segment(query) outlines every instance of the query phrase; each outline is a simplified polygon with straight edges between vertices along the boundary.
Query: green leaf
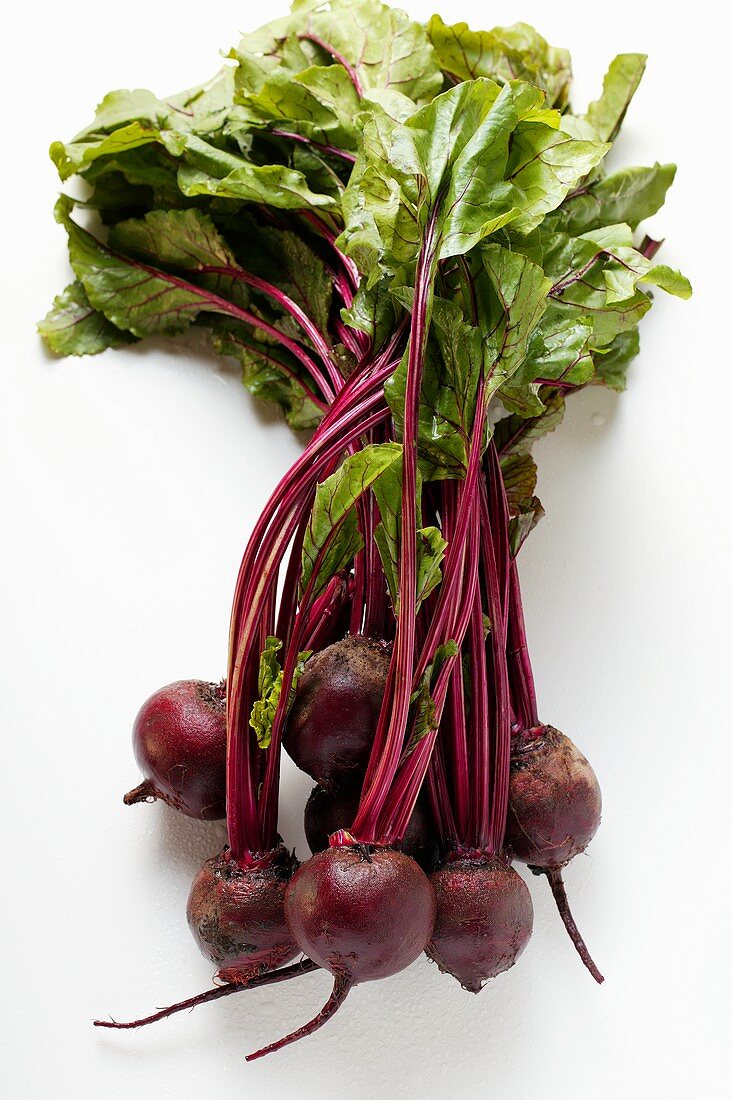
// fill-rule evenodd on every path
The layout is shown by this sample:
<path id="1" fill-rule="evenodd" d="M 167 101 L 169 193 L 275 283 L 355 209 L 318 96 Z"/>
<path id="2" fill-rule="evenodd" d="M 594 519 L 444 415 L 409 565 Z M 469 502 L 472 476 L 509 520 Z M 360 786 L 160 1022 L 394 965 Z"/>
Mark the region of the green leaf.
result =
<path id="1" fill-rule="evenodd" d="M 90 163 L 84 173 L 84 179 L 93 189 L 88 205 L 104 207 L 105 195 L 111 187 L 119 189 L 121 181 L 134 188 L 138 196 L 144 196 L 147 209 L 156 205 L 172 208 L 190 205 L 178 187 L 176 161 L 169 157 L 161 145 L 149 144 L 126 152 L 122 155 L 99 158 Z"/>
<path id="2" fill-rule="evenodd" d="M 608 300 L 608 285 L 604 279 L 605 267 L 612 261 L 607 249 L 629 231 L 626 227 L 614 227 L 583 237 L 575 238 L 562 233 L 543 232 L 543 227 L 525 238 L 514 237 L 510 246 L 540 265 L 553 283 L 550 296 L 554 313 L 566 319 L 591 320 L 593 328 L 591 343 L 592 349 L 609 345 L 618 333 L 633 328 L 651 306 L 650 299 L 637 289 L 626 301 Z M 619 232 L 615 238 L 610 230 Z M 616 262 L 616 273 L 621 267 Z"/>
<path id="3" fill-rule="evenodd" d="M 75 174 L 82 173 L 84 169 L 96 160 L 103 157 L 115 157 L 128 151 L 159 141 L 159 129 L 147 123 L 133 122 L 93 141 L 87 142 L 76 142 L 66 145 L 60 142 L 54 142 L 50 148 L 49 153 L 63 182 Z"/>
<path id="4" fill-rule="evenodd" d="M 527 233 L 540 224 L 546 214 L 558 207 L 574 186 L 598 165 L 609 149 L 609 145 L 580 140 L 542 123 L 529 121 L 517 128 L 512 144 L 507 176 L 521 193 L 521 212 L 513 224 L 520 232 Z"/>
<path id="5" fill-rule="evenodd" d="M 543 403 L 540 393 L 546 388 L 545 383 L 561 382 L 579 386 L 590 380 L 595 371 L 590 346 L 593 330 L 592 321 L 588 318 L 563 315 L 557 308 L 551 305 L 531 335 L 526 356 L 516 372 L 501 388 L 500 397 L 505 407 L 523 417 L 534 417 L 542 411 Z"/>
<path id="6" fill-rule="evenodd" d="M 435 297 L 433 309 L 433 323 L 427 344 L 420 399 L 418 433 L 419 468 L 427 480 L 463 477 L 467 464 L 467 449 L 475 415 L 475 404 L 480 373 L 486 367 L 486 353 L 480 329 L 466 324 L 456 303 Z M 401 434 L 406 387 L 408 351 L 385 386 L 385 394 L 392 412 L 397 432 Z"/>
<path id="7" fill-rule="evenodd" d="M 427 598 L 440 582 L 442 577 L 441 566 L 447 545 L 439 529 L 433 526 L 417 529 L 417 608 Z"/>
<path id="8" fill-rule="evenodd" d="M 565 409 L 565 399 L 560 391 L 548 388 L 543 392 L 542 409 L 538 415 L 527 418 L 514 414 L 503 418 L 496 423 L 494 430 L 494 442 L 500 458 L 510 455 L 524 455 L 530 453 L 534 443 L 556 429 L 563 420 Z"/>
<path id="9" fill-rule="evenodd" d="M 459 653 L 457 644 L 451 640 L 436 648 L 432 660 L 426 669 L 411 699 L 413 710 L 411 733 L 403 754 L 403 758 L 409 755 L 424 737 L 436 729 L 436 708 L 432 694 L 432 690 L 441 669 L 447 660 L 454 659 Z"/>
<path id="10" fill-rule="evenodd" d="M 373 535 L 380 555 L 393 607 L 398 611 L 399 603 L 399 552 L 401 533 L 402 490 L 402 466 L 401 457 L 372 485 L 379 510 L 380 520 Z M 421 479 L 418 475 L 417 584 L 417 608 L 441 581 L 441 570 L 446 544 L 439 530 L 433 526 L 421 527 L 419 503 L 421 499 Z"/>
<path id="11" fill-rule="evenodd" d="M 512 452 L 501 457 L 501 466 L 510 516 L 517 515 L 522 504 L 533 498 L 537 480 L 537 466 L 531 454 Z"/>
<path id="12" fill-rule="evenodd" d="M 260 656 L 258 679 L 258 688 L 259 698 L 253 703 L 249 724 L 256 734 L 259 746 L 264 749 L 268 748 L 271 742 L 272 727 L 281 692 L 283 673 L 277 654 L 282 648 L 281 639 L 270 635 L 266 640 L 265 647 Z"/>
<path id="13" fill-rule="evenodd" d="M 519 79 L 534 84 L 545 92 L 549 106 L 566 104 L 571 75 L 571 61 L 568 51 L 551 47 L 533 28 L 524 23 L 517 23 L 510 27 L 496 28 L 491 31 L 472 31 L 465 22 L 447 26 L 438 14 L 429 21 L 427 30 L 443 70 L 461 82 L 484 76 L 500 84 Z"/>
<path id="14" fill-rule="evenodd" d="M 348 151 L 356 149 L 357 141 L 354 119 L 359 110 L 360 101 L 352 82 L 344 69 L 335 65 L 310 67 L 295 75 L 282 68 L 274 70 L 267 78 L 259 91 L 240 96 L 236 118 L 247 124 L 259 126 L 273 126 L 298 133 L 320 144 L 330 144 Z"/>
<path id="15" fill-rule="evenodd" d="M 395 299 L 389 289 L 388 280 L 383 279 L 369 288 L 361 285 L 350 308 L 341 310 L 341 319 L 351 327 L 366 334 L 371 338 L 374 351 L 378 351 L 391 336 L 396 325 L 397 310 Z"/>
<path id="16" fill-rule="evenodd" d="M 583 238 L 595 243 L 602 251 L 604 264 L 603 275 L 606 287 L 606 300 L 608 304 L 621 303 L 632 297 L 639 282 L 643 281 L 663 289 L 668 293 L 686 299 L 692 295 L 691 285 L 686 277 L 665 265 L 652 265 L 652 261 L 633 247 L 632 234 L 627 225 L 607 227 L 584 234 Z"/>
<path id="17" fill-rule="evenodd" d="M 71 219 L 72 200 L 62 196 L 56 206 L 56 218 L 67 230 L 71 265 L 77 278 L 83 286 L 90 304 L 117 327 L 141 337 L 157 333 L 174 334 L 185 330 L 199 313 L 205 310 L 224 311 L 223 306 L 207 293 L 175 277 L 119 255 L 104 246 Z"/>
<path id="18" fill-rule="evenodd" d="M 366 447 L 346 458 L 335 473 L 319 484 L 303 544 L 300 583 L 300 595 L 305 592 L 313 576 L 317 576 L 311 594 L 314 598 L 321 592 L 330 578 L 351 562 L 363 543 L 359 530 L 355 507 L 358 501 L 401 456 L 401 447 L 393 442 Z"/>
<path id="19" fill-rule="evenodd" d="M 273 228 L 260 224 L 240 210 L 225 219 L 218 219 L 218 224 L 227 242 L 234 252 L 237 261 L 243 268 L 278 287 L 300 306 L 322 333 L 327 332 L 333 292 L 332 278 L 323 261 L 302 237 L 288 230 Z"/>
<path id="20" fill-rule="evenodd" d="M 62 180 L 82 171 L 98 157 L 122 152 L 158 139 L 159 130 L 168 113 L 168 108 L 151 92 L 143 89 L 114 91 L 107 94 L 97 108 L 94 120 L 69 143 L 55 142 L 51 145 L 49 152 Z"/>
<path id="21" fill-rule="evenodd" d="M 109 243 L 113 249 L 127 252 L 169 266 L 195 270 L 203 266 L 224 266 L 233 264 L 234 259 L 230 249 L 219 233 L 210 217 L 201 211 L 194 209 L 172 211 L 160 210 L 151 211 L 143 218 L 118 223 L 110 232 Z"/>
<path id="22" fill-rule="evenodd" d="M 230 199 L 263 204 L 279 209 L 328 209 L 337 205 L 332 197 L 312 192 L 303 173 L 278 164 L 255 165 L 241 157 L 217 148 L 196 135 L 167 132 L 162 135 L 168 152 L 183 160 L 177 175 L 179 189 L 187 197 L 204 196 Z"/>
<path id="23" fill-rule="evenodd" d="M 116 347 L 130 342 L 133 338 L 127 333 L 119 330 L 91 306 L 82 285 L 78 281 L 69 285 L 54 301 L 50 311 L 37 327 L 39 333 L 52 353 L 59 356 L 96 354 L 110 347 Z"/>
<path id="24" fill-rule="evenodd" d="M 266 640 L 265 647 L 260 656 L 258 679 L 258 688 L 259 698 L 253 703 L 249 724 L 255 732 L 260 749 L 270 748 L 274 720 L 280 700 L 284 674 L 277 655 L 282 647 L 282 642 L 276 636 L 269 636 Z M 311 651 L 299 652 L 293 675 L 288 701 L 288 710 L 294 700 L 299 680 L 303 672 L 307 661 L 311 655 Z"/>
<path id="25" fill-rule="evenodd" d="M 231 249 L 219 232 L 211 218 L 200 210 L 190 208 L 185 210 L 153 210 L 142 219 L 132 219 L 117 223 L 109 232 L 108 244 L 114 250 L 153 265 L 179 269 L 187 273 L 194 283 L 242 308 L 249 306 L 249 288 L 237 277 L 235 260 Z M 205 267 L 229 269 L 206 273 L 198 274 Z"/>
<path id="26" fill-rule="evenodd" d="M 360 136 L 359 155 L 342 198 L 344 229 L 336 244 L 357 263 L 361 272 L 369 276 L 368 287 L 374 286 L 384 270 L 392 275 L 402 264 L 410 263 L 418 251 L 420 239 L 416 189 L 408 173 L 403 172 L 392 160 L 391 149 L 401 122 L 376 103 L 359 116 Z"/>
<path id="27" fill-rule="evenodd" d="M 515 558 L 524 542 L 545 514 L 544 509 L 538 497 L 535 496 L 521 503 L 515 515 L 511 516 L 509 522 L 509 545 L 511 556 Z"/>
<path id="28" fill-rule="evenodd" d="M 613 60 L 604 78 L 602 93 L 599 99 L 590 104 L 585 117 L 601 141 L 613 141 L 621 126 L 630 103 L 639 85 L 645 70 L 647 57 L 643 54 L 620 54 Z"/>
<path id="29" fill-rule="evenodd" d="M 526 257 L 495 244 L 488 244 L 481 249 L 480 259 L 500 308 L 490 319 L 491 341 L 495 349 L 495 358 L 490 373 L 491 389 L 495 388 L 516 372 L 526 355 L 530 337 L 542 318 L 547 308 L 547 299 L 552 283 L 541 268 Z"/>
<path id="30" fill-rule="evenodd" d="M 97 211 L 103 224 L 112 225 L 119 221 L 142 216 L 156 205 L 156 197 L 153 188 L 146 185 L 129 183 L 120 172 L 113 169 L 98 175 L 91 185 L 91 193 L 81 206 Z"/>
<path id="31" fill-rule="evenodd" d="M 559 114 L 545 110 L 541 91 L 517 80 L 502 87 L 482 77 L 448 90 L 402 123 L 375 112 L 365 120 L 362 148 L 343 200 L 345 228 L 341 244 L 373 280 L 375 267 L 393 273 L 416 257 L 428 219 L 432 218 L 435 237 L 434 256 L 439 259 L 465 253 L 486 237 L 512 221 L 524 233 L 539 223 L 546 212 L 559 205 L 569 190 L 604 156 L 608 146 L 589 141 L 579 141 L 558 130 Z"/>
<path id="32" fill-rule="evenodd" d="M 314 44 L 298 38 L 296 25 L 291 16 L 284 16 L 277 19 L 254 31 L 242 36 L 236 48 L 229 52 L 228 57 L 236 61 L 235 86 L 237 97 L 260 91 L 269 75 L 279 68 L 294 74 L 314 63 L 320 52 Z"/>
<path id="33" fill-rule="evenodd" d="M 509 139 L 518 121 L 513 90 L 507 86 L 501 89 L 495 82 L 483 79 L 461 84 L 437 97 L 408 120 L 400 143 L 392 149 L 392 154 L 406 165 L 413 165 L 418 176 L 424 179 L 426 188 L 422 201 L 424 209 L 431 211 L 439 207 L 437 230 L 439 241 L 436 254 L 439 259 L 467 252 L 480 240 L 516 216 L 514 191 L 504 179 L 508 163 Z"/>
<path id="34" fill-rule="evenodd" d="M 672 164 L 656 164 L 650 168 L 635 167 L 622 169 L 612 175 L 594 181 L 570 194 L 558 209 L 549 214 L 545 223 L 546 227 L 575 236 L 609 224 L 626 223 L 633 229 L 642 221 L 656 213 L 664 203 L 666 194 L 674 179 L 676 166 Z"/>
<path id="35" fill-rule="evenodd" d="M 440 95 L 402 124 L 377 111 L 364 121 L 361 154 L 343 199 L 345 229 L 341 244 L 368 274 L 378 264 L 391 274 L 416 258 L 429 212 L 437 211 L 435 256 L 443 258 L 469 250 L 474 244 L 515 216 L 513 187 L 503 180 L 508 162 L 509 139 L 517 121 L 513 91 L 485 79 L 460 85 Z"/>
<path id="36" fill-rule="evenodd" d="M 63 181 L 77 173 L 86 175 L 96 162 L 124 158 L 126 154 L 143 146 L 162 141 L 162 131 L 171 130 L 208 134 L 216 131 L 222 124 L 233 103 L 233 72 L 223 68 L 210 82 L 163 101 L 147 90 L 120 90 L 109 93 L 98 106 L 94 121 L 69 143 L 53 142 L 49 152 Z"/>
<path id="37" fill-rule="evenodd" d="M 678 271 L 665 265 L 660 264 L 651 267 L 641 278 L 643 282 L 657 287 L 677 297 L 687 300 L 692 296 L 692 288 L 688 278 Z"/>
<path id="38" fill-rule="evenodd" d="M 594 355 L 596 381 L 619 392 L 625 391 L 627 383 L 627 371 L 631 361 L 639 354 L 640 346 L 638 328 L 636 326 L 630 330 L 619 333 L 607 348 L 596 351 Z"/>
<path id="39" fill-rule="evenodd" d="M 296 431 L 310 431 L 318 425 L 322 417 L 322 410 L 307 395 L 297 380 L 301 375 L 300 365 L 287 351 L 256 338 L 249 327 L 227 318 L 211 315 L 206 318 L 205 326 L 210 334 L 214 350 L 219 354 L 231 356 L 240 363 L 242 370 L 242 382 L 254 397 L 275 403 L 280 406 L 289 425 Z"/>
<path id="40" fill-rule="evenodd" d="M 371 90 L 396 89 L 417 103 L 430 100 L 442 87 L 442 76 L 436 56 L 423 27 L 409 19 L 404 12 L 374 0 L 331 0 L 328 4 L 293 4 L 293 16 L 303 7 L 310 8 L 303 22 L 304 29 L 334 47 L 353 67 L 367 95 Z"/>

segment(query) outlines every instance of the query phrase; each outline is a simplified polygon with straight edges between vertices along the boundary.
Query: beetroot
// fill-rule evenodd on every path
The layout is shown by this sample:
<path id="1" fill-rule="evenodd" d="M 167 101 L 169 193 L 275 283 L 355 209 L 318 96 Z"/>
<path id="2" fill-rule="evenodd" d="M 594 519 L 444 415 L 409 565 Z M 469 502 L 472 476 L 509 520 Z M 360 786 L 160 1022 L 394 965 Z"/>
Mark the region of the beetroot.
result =
<path id="1" fill-rule="evenodd" d="M 282 744 L 296 764 L 322 786 L 328 788 L 362 777 L 367 766 L 384 694 L 390 659 L 390 646 L 359 635 L 352 635 L 333 644 L 311 657 L 299 681 L 296 697 L 288 717 Z"/>
<path id="2" fill-rule="evenodd" d="M 477 853 L 447 860 L 431 877 L 437 900 L 437 918 L 432 937 L 426 952 L 442 971 L 453 975 L 467 991 L 478 993 L 485 981 L 509 969 L 522 953 L 531 936 L 533 924 L 533 908 L 530 893 L 522 879 L 505 860 Z"/>
<path id="3" fill-rule="evenodd" d="M 137 716 L 133 730 L 133 745 L 136 760 L 145 778 L 142 783 L 124 797 L 125 804 L 160 799 L 188 816 L 202 820 L 218 819 L 225 817 L 226 726 L 225 683 L 215 684 L 197 680 L 183 680 L 171 684 L 157 691 L 144 703 Z"/>
<path id="4" fill-rule="evenodd" d="M 516 858 L 530 865 L 540 867 L 561 867 L 586 848 L 599 827 L 601 812 L 601 793 L 595 773 L 584 756 L 564 734 L 549 725 L 529 732 L 514 741 L 512 752 L 506 843 Z"/>
<path id="5" fill-rule="evenodd" d="M 393 849 L 358 847 L 330 848 L 314 856 L 295 873 L 286 892 L 285 911 L 292 935 L 301 951 L 334 976 L 333 993 L 316 1018 L 293 1033 L 247 1057 L 252 1060 L 279 1049 L 317 1030 L 335 1013 L 353 986 L 361 982 L 388 977 L 409 966 L 425 950 L 434 926 L 436 906 L 434 890 L 429 880 L 411 858 Z"/>
<path id="6" fill-rule="evenodd" d="M 295 957 L 298 952 L 285 918 L 284 903 L 286 886 L 298 864 L 296 859 L 280 845 L 258 861 L 251 859 L 245 864 L 232 859 L 228 847 L 219 855 L 207 861 L 194 879 L 187 905 L 188 923 L 202 953 L 217 965 L 221 981 L 245 984 L 253 978 Z"/>
<path id="7" fill-rule="evenodd" d="M 313 854 L 328 848 L 328 837 L 338 830 L 349 830 L 357 813 L 360 796 L 360 785 L 351 785 L 333 790 L 327 790 L 318 786 L 313 789 L 305 806 L 304 823 L 306 838 Z M 434 823 L 425 797 L 420 797 L 416 804 L 405 833 L 397 847 L 416 861 L 428 875 L 435 863 L 438 850 Z"/>
<path id="8" fill-rule="evenodd" d="M 565 926 L 582 960 L 599 983 L 604 978 L 593 961 L 572 917 L 560 871 L 574 856 L 584 851 L 599 827 L 601 814 L 601 793 L 595 773 L 586 758 L 566 736 L 550 725 L 527 730 L 515 740 L 512 751 L 506 845 L 515 858 L 527 863 L 534 874 L 546 874 Z"/>

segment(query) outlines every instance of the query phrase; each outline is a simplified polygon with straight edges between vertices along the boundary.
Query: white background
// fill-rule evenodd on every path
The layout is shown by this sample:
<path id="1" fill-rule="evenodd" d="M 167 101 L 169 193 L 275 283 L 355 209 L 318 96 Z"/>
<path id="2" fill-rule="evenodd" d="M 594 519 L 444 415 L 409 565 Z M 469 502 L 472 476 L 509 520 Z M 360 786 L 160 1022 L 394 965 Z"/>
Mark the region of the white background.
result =
<path id="1" fill-rule="evenodd" d="M 524 18 L 575 55 L 577 106 L 596 95 L 605 65 L 620 50 L 648 51 L 651 63 L 624 130 L 623 162 L 678 161 L 678 180 L 652 231 L 667 238 L 663 258 L 691 275 L 697 294 L 690 304 L 660 297 L 643 327 L 643 352 L 622 398 L 594 389 L 573 400 L 561 431 L 540 446 L 541 492 L 548 514 L 521 556 L 528 620 L 543 715 L 582 745 L 601 778 L 606 806 L 600 835 L 566 873 L 576 916 L 608 980 L 599 989 L 580 967 L 540 881 L 530 882 L 536 908 L 535 936 L 519 965 L 473 998 L 423 960 L 390 981 L 359 988 L 326 1030 L 272 1058 L 247 1067 L 243 1055 L 310 1017 L 327 995 L 325 975 L 223 1001 L 138 1033 L 99 1033 L 89 1025 L 96 1014 L 130 1017 L 206 988 L 212 969 L 196 952 L 183 913 L 191 875 L 221 843 L 221 828 L 182 820 L 162 806 L 124 808 L 120 795 L 138 780 L 128 741 L 133 714 L 150 691 L 175 678 L 222 676 L 233 578 L 247 534 L 273 485 L 298 453 L 299 443 L 270 411 L 254 405 L 231 370 L 163 341 L 89 360 L 54 362 L 45 355 L 33 326 L 68 279 L 64 240 L 50 213 L 58 186 L 46 146 L 86 124 L 96 101 L 110 88 L 148 86 L 163 95 L 207 78 L 218 65 L 217 51 L 284 7 L 229 2 L 160 4 L 130 0 L 72 12 L 67 4 L 19 4 L 4 38 L 1 463 L 2 491 L 2 886 L 3 1092 L 10 1097 L 239 1099 L 486 1096 L 516 1099 L 729 1096 L 723 1051 L 728 1035 L 729 892 L 728 888 L 730 521 L 727 469 L 729 352 L 727 106 L 729 28 L 710 3 L 695 3 L 678 15 L 667 5 L 620 0 L 611 4 L 515 2 L 445 4 L 442 14 L 484 26 Z M 304 854 L 300 818 L 309 783 L 289 769 L 282 832 Z M 432 5 L 414 1 L 406 6 L 423 17 Z"/>

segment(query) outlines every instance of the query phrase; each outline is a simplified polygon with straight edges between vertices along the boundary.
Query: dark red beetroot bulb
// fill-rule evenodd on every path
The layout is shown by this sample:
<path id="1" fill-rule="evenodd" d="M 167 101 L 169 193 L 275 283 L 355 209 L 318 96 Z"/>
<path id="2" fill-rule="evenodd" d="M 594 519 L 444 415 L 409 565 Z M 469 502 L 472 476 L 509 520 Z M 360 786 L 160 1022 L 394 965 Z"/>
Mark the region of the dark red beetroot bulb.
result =
<path id="1" fill-rule="evenodd" d="M 419 957 L 429 941 L 435 921 L 436 904 L 434 891 L 430 881 L 414 860 L 397 850 L 356 847 L 336 847 L 316 854 L 295 873 L 286 892 L 285 911 L 290 928 L 300 950 L 334 976 L 333 993 L 321 1012 L 306 1025 L 279 1041 L 249 1056 L 248 1061 L 268 1054 L 317 1030 L 337 1011 L 351 988 L 358 983 L 388 977 L 404 969 Z"/>
<path id="2" fill-rule="evenodd" d="M 357 812 L 361 788 L 359 784 L 329 790 L 316 786 L 311 793 L 305 807 L 304 825 L 307 841 L 313 853 L 326 850 L 329 836 L 338 830 L 349 830 Z M 437 840 L 432 815 L 426 798 L 422 795 L 418 800 L 404 836 L 396 847 L 415 860 L 428 875 L 435 864 L 438 852 Z"/>
<path id="3" fill-rule="evenodd" d="M 332 787 L 363 778 L 367 766 L 384 693 L 390 659 L 390 646 L 386 643 L 369 639 L 361 635 L 352 635 L 327 647 L 310 658 L 299 681 L 296 696 L 287 721 L 282 744 L 295 763 L 322 786 Z"/>
<path id="4" fill-rule="evenodd" d="M 599 827 L 602 807 L 601 792 L 597 778 L 587 759 L 566 736 L 552 726 L 546 726 L 519 734 L 512 746 L 506 848 L 519 860 L 528 864 L 535 874 L 547 874 L 560 914 L 582 960 L 599 983 L 603 978 L 590 956 L 570 911 L 560 870 L 575 856 L 584 851 Z"/>
<path id="5" fill-rule="evenodd" d="M 601 814 L 601 794 L 596 775 L 586 758 L 566 736 L 551 726 L 545 726 L 539 731 L 530 731 L 515 740 L 512 749 L 506 843 L 515 857 L 523 862 L 540 867 L 561 867 L 586 848 L 599 827 Z"/>
<path id="6" fill-rule="evenodd" d="M 145 778 L 141 784 L 123 797 L 126 804 L 160 799 L 189 816 L 202 820 L 225 818 L 226 720 L 225 683 L 215 684 L 197 680 L 183 680 L 171 684 L 155 692 L 143 705 L 136 718 L 133 730 L 133 743 L 135 758 Z"/>
<path id="7" fill-rule="evenodd" d="M 464 858 L 449 858 L 431 877 L 437 900 L 437 918 L 427 954 L 443 972 L 453 975 L 467 991 L 479 993 L 485 981 L 509 969 L 522 953 L 533 932 L 533 907 L 530 892 L 520 875 L 503 859 L 472 852 Z"/>
<path id="8" fill-rule="evenodd" d="M 285 918 L 284 904 L 286 887 L 298 864 L 297 860 L 280 844 L 275 850 L 245 864 L 234 861 L 227 847 L 219 855 L 207 861 L 194 879 L 187 905 L 188 923 L 202 953 L 218 967 L 218 977 L 225 982 L 244 983 L 295 957 L 299 953 Z"/>

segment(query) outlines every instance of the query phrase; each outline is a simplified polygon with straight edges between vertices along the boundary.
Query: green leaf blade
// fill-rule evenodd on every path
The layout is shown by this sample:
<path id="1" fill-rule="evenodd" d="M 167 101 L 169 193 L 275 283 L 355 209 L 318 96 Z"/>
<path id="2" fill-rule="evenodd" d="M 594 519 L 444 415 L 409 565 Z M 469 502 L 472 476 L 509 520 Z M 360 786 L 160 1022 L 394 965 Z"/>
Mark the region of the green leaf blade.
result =
<path id="1" fill-rule="evenodd" d="M 82 285 L 78 281 L 69 285 L 54 301 L 50 311 L 37 327 L 40 334 L 49 350 L 56 356 L 70 356 L 95 355 L 107 349 L 130 343 L 133 338 L 130 334 L 120 330 L 110 323 L 105 316 L 92 307 Z"/>

